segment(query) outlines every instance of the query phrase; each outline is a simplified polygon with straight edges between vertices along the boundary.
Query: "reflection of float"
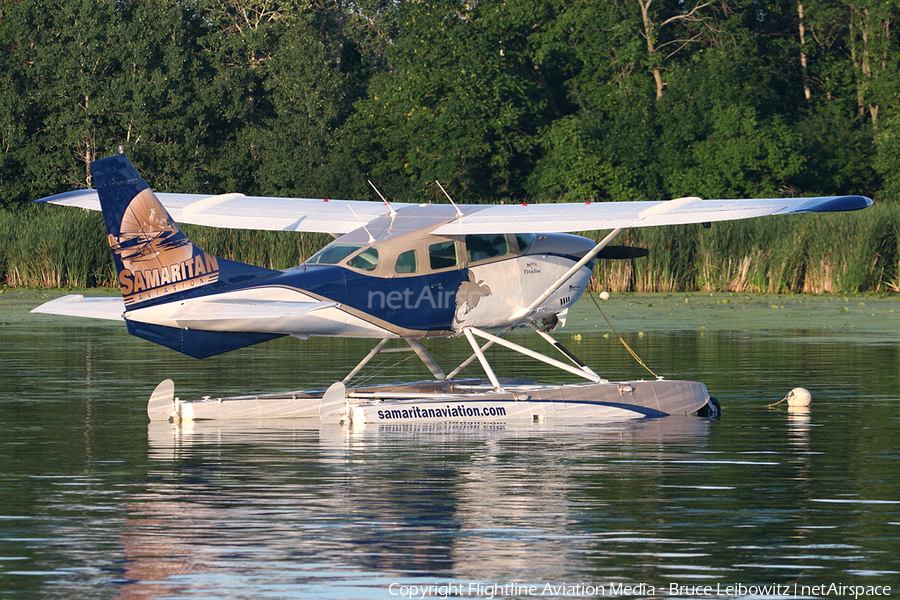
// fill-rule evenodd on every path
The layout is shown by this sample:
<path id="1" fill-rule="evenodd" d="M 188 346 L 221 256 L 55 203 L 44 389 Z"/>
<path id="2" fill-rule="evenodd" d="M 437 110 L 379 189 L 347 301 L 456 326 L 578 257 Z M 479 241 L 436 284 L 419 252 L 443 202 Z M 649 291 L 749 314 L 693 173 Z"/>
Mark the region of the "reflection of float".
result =
<path id="1" fill-rule="evenodd" d="M 556 432 L 572 433 L 583 426 L 575 424 L 557 423 L 463 423 L 445 422 L 423 423 L 385 423 L 359 428 L 340 428 L 311 419 L 248 419 L 239 421 L 188 421 L 181 423 L 167 423 L 151 422 L 148 426 L 148 458 L 152 461 L 170 461 L 188 458 L 186 452 L 225 445 L 248 444 L 257 447 L 264 440 L 268 454 L 279 457 L 281 451 L 287 451 L 298 437 L 318 439 L 318 449 L 328 452 L 335 450 L 347 451 L 352 450 L 380 452 L 397 443 L 399 439 L 379 437 L 387 434 L 430 438 L 458 442 L 457 434 L 467 432 L 479 439 L 491 440 L 507 438 L 519 440 L 531 438 L 542 439 Z M 606 426 L 589 425 L 592 442 L 614 441 L 619 445 L 655 447 L 670 442 L 690 446 L 696 442 L 704 441 L 710 430 L 710 421 L 703 419 L 683 417 L 668 419 L 650 419 L 623 422 Z"/>

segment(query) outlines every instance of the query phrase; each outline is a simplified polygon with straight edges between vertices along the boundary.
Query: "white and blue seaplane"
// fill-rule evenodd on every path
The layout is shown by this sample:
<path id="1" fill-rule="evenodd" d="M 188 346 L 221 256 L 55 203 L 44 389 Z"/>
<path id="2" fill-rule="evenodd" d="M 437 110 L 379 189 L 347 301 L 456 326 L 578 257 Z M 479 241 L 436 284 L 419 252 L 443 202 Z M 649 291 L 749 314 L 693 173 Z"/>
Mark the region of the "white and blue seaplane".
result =
<path id="1" fill-rule="evenodd" d="M 603 421 L 672 415 L 714 414 L 718 407 L 702 383 L 661 379 L 609 382 L 549 336 L 586 289 L 597 259 L 645 256 L 645 250 L 608 245 L 626 228 L 714 222 L 793 213 L 849 211 L 869 207 L 872 200 L 859 196 L 777 199 L 707 200 L 691 197 L 655 202 L 470 205 L 444 204 L 410 204 L 320 199 L 154 193 L 122 152 L 91 163 L 96 190 L 72 191 L 37 201 L 102 211 L 123 298 L 89 298 L 70 294 L 38 306 L 33 312 L 124 321 L 131 334 L 200 359 L 283 336 L 342 336 L 379 339 L 374 348 L 345 379 L 323 390 L 183 401 L 176 398 L 172 380 L 160 382 L 147 405 L 150 420 L 311 417 L 327 422 L 374 423 L 569 419 Z M 178 227 L 177 222 L 216 227 L 329 233 L 337 238 L 298 267 L 278 271 L 216 257 L 195 246 Z M 434 380 L 363 387 L 347 387 L 348 382 L 374 357 L 392 340 L 401 340 L 428 366 Z M 550 385 L 497 377 L 484 353 L 496 344 L 582 377 L 586 382 Z M 473 354 L 453 371 L 445 372 L 419 342 L 422 338 L 465 337 Z M 563 355 L 565 363 L 504 339 L 506 333 L 519 326 L 530 327 Z M 456 379 L 461 370 L 477 359 L 486 376 L 479 379 Z M 611 230 L 599 243 L 570 232 Z"/>

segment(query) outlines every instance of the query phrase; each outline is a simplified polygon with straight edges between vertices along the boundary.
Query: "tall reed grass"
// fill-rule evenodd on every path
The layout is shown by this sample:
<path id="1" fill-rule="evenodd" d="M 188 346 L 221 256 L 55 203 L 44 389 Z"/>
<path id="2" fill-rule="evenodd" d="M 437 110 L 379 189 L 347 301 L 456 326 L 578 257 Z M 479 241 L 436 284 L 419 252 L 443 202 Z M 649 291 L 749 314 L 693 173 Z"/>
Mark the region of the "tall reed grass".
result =
<path id="1" fill-rule="evenodd" d="M 878 204 L 864 211 L 840 214 L 806 215 L 717 223 L 707 230 L 699 225 L 627 230 L 615 243 L 649 248 L 649 257 L 631 260 L 599 261 L 593 287 L 613 291 L 667 292 L 703 291 L 847 293 L 863 291 L 900 292 L 900 204 Z M 0 284 L 12 287 L 76 287 L 115 286 L 116 279 L 100 213 L 46 206 L 28 206 L 16 211 L 0 211 Z M 331 240 L 330 235 L 219 229 L 184 225 L 185 233 L 201 248 L 221 257 L 275 269 L 294 267 Z M 598 240 L 597 231 L 588 234 Z"/>
<path id="2" fill-rule="evenodd" d="M 645 258 L 621 261 L 600 261 L 596 275 L 596 287 L 612 291 L 667 292 L 680 291 L 729 291 L 770 293 L 803 292 L 818 293 L 877 292 L 900 291 L 900 243 L 900 205 L 878 204 L 864 211 L 839 214 L 815 214 L 715 223 L 708 229 L 698 226 L 681 226 L 627 230 L 616 242 L 648 248 L 651 254 Z"/>
<path id="3" fill-rule="evenodd" d="M 17 211 L 0 210 L 0 283 L 10 287 L 74 287 L 78 288 L 116 286 L 116 278 L 101 213 L 68 208 L 29 205 Z M 184 225 L 183 230 L 200 247 L 220 257 L 275 269 L 282 269 L 299 264 L 332 239 L 329 235 L 247 230 L 230 230 Z"/>
<path id="4" fill-rule="evenodd" d="M 0 210 L 0 281 L 9 287 L 91 287 L 112 285 L 115 279 L 101 214 L 82 210 L 30 205 L 15 211 Z"/>

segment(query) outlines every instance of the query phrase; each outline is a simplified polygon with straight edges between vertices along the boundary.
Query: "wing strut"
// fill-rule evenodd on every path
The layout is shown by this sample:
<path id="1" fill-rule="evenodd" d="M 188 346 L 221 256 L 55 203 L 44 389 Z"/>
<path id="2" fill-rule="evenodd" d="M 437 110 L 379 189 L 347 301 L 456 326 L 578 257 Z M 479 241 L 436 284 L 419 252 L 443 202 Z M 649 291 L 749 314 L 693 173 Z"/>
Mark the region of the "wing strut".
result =
<path id="1" fill-rule="evenodd" d="M 626 228 L 616 228 L 583 257 L 542 294 L 527 307 L 512 316 L 513 319 L 521 319 L 529 314 L 570 279 L 575 273 L 592 260 Z"/>

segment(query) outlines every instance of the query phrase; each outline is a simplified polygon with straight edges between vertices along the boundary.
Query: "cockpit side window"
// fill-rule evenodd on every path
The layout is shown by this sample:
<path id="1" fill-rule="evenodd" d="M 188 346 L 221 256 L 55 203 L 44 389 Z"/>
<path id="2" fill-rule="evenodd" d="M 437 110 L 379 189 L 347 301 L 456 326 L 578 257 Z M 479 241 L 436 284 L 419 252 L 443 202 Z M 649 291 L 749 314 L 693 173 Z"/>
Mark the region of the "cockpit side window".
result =
<path id="1" fill-rule="evenodd" d="M 310 258 L 308 262 L 314 264 L 327 264 L 332 265 L 340 262 L 361 248 L 361 245 L 338 244 L 336 245 L 328 246 Z"/>
<path id="2" fill-rule="evenodd" d="M 395 265 L 395 269 L 396 273 L 401 274 L 416 273 L 418 270 L 417 250 L 410 250 L 400 254 L 397 259 Z"/>
<path id="3" fill-rule="evenodd" d="M 377 267 L 379 255 L 377 249 L 373 247 L 369 247 L 362 251 L 351 259 L 347 261 L 347 266 L 353 268 L 368 271 L 373 271 Z"/>
<path id="4" fill-rule="evenodd" d="M 536 238 L 536 234 L 532 233 L 527 233 L 525 234 L 516 234 L 515 237 L 519 252 L 523 252 L 532 245 Z"/>
<path id="5" fill-rule="evenodd" d="M 506 235 L 502 234 L 494 234 L 490 235 L 469 235 L 465 236 L 465 240 L 467 251 L 467 259 L 470 263 L 488 259 L 504 255 L 509 253 Z"/>
<path id="6" fill-rule="evenodd" d="M 429 250 L 430 266 L 432 270 L 436 270 L 453 267 L 458 264 L 458 259 L 455 241 L 447 241 L 429 245 Z"/>

